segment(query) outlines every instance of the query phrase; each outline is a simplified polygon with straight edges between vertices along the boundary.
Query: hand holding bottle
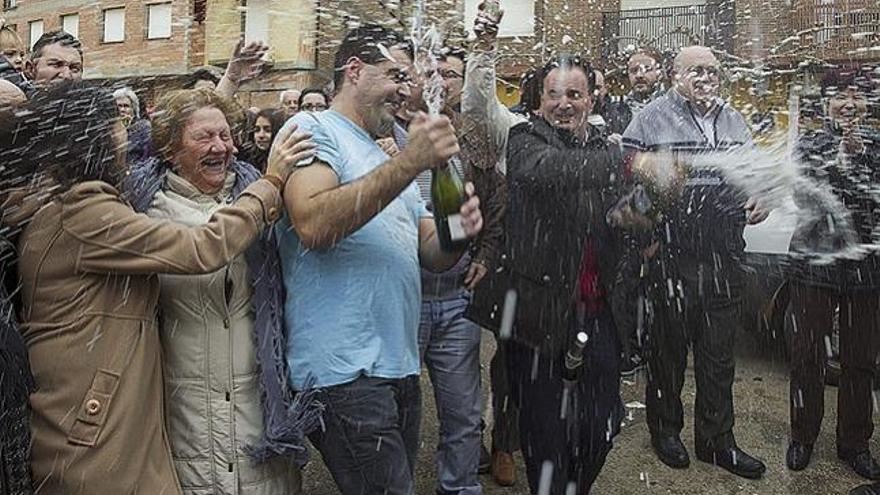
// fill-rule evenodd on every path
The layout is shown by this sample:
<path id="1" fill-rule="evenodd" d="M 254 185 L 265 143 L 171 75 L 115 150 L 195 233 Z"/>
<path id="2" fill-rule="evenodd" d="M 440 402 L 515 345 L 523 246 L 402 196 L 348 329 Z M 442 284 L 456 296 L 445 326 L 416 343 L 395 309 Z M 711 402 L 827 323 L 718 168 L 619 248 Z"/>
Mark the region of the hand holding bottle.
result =
<path id="1" fill-rule="evenodd" d="M 451 122 L 446 116 L 432 116 L 422 113 L 418 113 L 411 122 L 408 134 L 407 146 L 398 156 L 404 157 L 405 166 L 412 167 L 412 171 L 417 174 L 421 172 L 438 166 L 445 165 L 448 160 L 460 152 L 458 141 Z"/>
<path id="2" fill-rule="evenodd" d="M 436 229 L 441 249 L 447 252 L 455 252 L 463 250 L 471 239 L 477 236 L 481 230 L 483 221 L 479 205 L 479 199 L 474 194 L 474 187 L 472 183 L 467 183 L 462 187 L 461 181 L 453 166 L 446 165 L 432 169 L 432 179 L 431 192 L 432 206 Z"/>
<path id="3" fill-rule="evenodd" d="M 683 189 L 688 177 L 688 166 L 680 157 L 669 152 L 640 152 L 633 158 L 632 171 L 637 180 L 644 185 L 652 196 L 667 201 L 679 196 Z"/>
<path id="4" fill-rule="evenodd" d="M 461 206 L 460 211 L 462 226 L 468 238 L 472 239 L 478 236 L 482 229 L 483 225 L 483 219 L 480 207 L 480 199 L 476 196 L 474 184 L 468 181 L 465 185 L 465 192 L 468 199 Z"/>
<path id="5" fill-rule="evenodd" d="M 478 5 L 478 11 L 474 23 L 474 30 L 479 44 L 491 46 L 495 41 L 497 37 L 499 29 L 499 25 L 503 17 L 504 11 L 500 8 L 500 4 L 498 0 L 485 0 Z"/>
<path id="6" fill-rule="evenodd" d="M 639 185 L 622 197 L 606 214 L 606 220 L 610 226 L 635 231 L 648 231 L 654 228 L 661 218 L 643 185 Z"/>

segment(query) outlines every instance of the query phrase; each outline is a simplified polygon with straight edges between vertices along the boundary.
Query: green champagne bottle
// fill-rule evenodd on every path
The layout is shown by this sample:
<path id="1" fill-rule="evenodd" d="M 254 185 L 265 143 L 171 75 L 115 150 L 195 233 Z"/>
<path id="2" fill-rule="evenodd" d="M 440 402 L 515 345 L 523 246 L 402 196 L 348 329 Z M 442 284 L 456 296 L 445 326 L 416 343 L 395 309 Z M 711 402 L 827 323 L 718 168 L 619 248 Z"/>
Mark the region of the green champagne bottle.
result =
<path id="1" fill-rule="evenodd" d="M 468 239 L 462 224 L 461 207 L 465 200 L 465 193 L 463 185 L 454 165 L 458 158 L 454 157 L 444 166 L 432 168 L 431 200 L 434 218 L 441 248 L 445 251 L 450 252 L 461 250 L 468 244 Z"/>

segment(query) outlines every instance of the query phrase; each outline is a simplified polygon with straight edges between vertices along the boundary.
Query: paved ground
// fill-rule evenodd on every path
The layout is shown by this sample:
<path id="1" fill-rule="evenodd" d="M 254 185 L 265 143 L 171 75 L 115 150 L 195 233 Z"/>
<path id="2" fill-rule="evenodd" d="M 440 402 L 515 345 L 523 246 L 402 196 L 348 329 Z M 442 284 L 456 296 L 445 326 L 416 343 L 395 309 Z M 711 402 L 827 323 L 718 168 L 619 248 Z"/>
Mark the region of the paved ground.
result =
<path id="1" fill-rule="evenodd" d="M 826 419 L 810 467 L 802 473 L 792 473 L 784 467 L 784 453 L 788 438 L 788 383 L 785 363 L 767 355 L 766 346 L 756 342 L 747 335 L 739 339 L 737 376 L 734 388 L 737 415 L 735 432 L 740 445 L 765 461 L 769 470 L 764 479 L 757 481 L 743 480 L 712 466 L 696 462 L 687 470 L 672 470 L 661 464 L 652 453 L 644 420 L 644 409 L 628 408 L 630 414 L 593 492 L 597 494 L 623 495 L 634 494 L 729 495 L 789 494 L 794 495 L 831 495 L 844 494 L 861 480 L 837 461 L 834 448 L 834 419 L 836 412 L 836 389 L 829 387 L 826 392 Z M 435 488 L 433 450 L 437 440 L 437 425 L 432 393 L 427 375 L 422 373 L 424 408 L 421 450 L 417 470 L 419 495 L 432 495 Z M 336 495 L 338 492 L 316 453 L 305 474 L 305 493 L 309 495 Z M 683 440 L 692 452 L 692 407 L 694 395 L 693 372 L 689 368 L 684 393 L 687 417 Z M 489 476 L 483 476 L 484 492 L 488 495 L 526 495 L 530 493 L 523 478 L 512 488 L 502 488 L 495 485 Z M 622 384 L 625 404 L 644 403 L 643 376 Z M 495 348 L 491 334 L 484 332 L 482 362 L 487 364 Z M 488 390 L 488 367 L 484 371 L 484 390 Z"/>

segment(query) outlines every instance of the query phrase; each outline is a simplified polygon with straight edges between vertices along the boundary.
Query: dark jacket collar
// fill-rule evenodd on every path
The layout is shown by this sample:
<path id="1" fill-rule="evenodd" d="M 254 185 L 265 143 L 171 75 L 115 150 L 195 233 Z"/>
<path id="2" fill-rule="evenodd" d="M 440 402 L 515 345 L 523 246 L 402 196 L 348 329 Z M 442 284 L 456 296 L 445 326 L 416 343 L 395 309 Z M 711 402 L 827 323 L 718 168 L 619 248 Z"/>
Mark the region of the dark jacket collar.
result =
<path id="1" fill-rule="evenodd" d="M 588 134 L 586 140 L 583 140 L 567 130 L 554 127 L 542 117 L 533 117 L 531 121 L 534 132 L 549 142 L 553 142 L 557 141 L 567 148 L 582 148 L 594 144 L 602 140 L 601 133 L 593 126 L 588 124 Z"/>

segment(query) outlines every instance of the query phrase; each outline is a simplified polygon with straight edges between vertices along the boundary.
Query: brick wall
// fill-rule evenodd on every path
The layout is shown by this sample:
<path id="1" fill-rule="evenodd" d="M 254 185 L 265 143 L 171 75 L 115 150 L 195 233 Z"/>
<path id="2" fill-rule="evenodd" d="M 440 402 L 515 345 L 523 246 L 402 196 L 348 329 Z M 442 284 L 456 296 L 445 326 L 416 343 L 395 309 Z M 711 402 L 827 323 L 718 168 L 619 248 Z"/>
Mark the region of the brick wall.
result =
<path id="1" fill-rule="evenodd" d="M 172 0 L 172 33 L 169 39 L 147 39 L 146 24 L 147 4 L 139 1 L 111 0 L 90 1 L 78 0 L 21 0 L 17 6 L 2 13 L 8 22 L 16 24 L 18 32 L 27 43 L 28 37 L 28 22 L 39 19 L 44 21 L 44 32 L 61 28 L 61 15 L 79 13 L 79 38 L 84 47 L 85 78 L 111 78 L 179 74 L 185 74 L 187 70 L 188 47 L 194 37 L 198 38 L 198 28 L 194 31 L 187 28 L 191 19 L 191 8 L 187 0 Z M 108 8 L 125 6 L 125 41 L 118 43 L 103 43 L 103 10 Z"/>
<path id="2" fill-rule="evenodd" d="M 758 60 L 766 58 L 772 49 L 792 34 L 792 11 L 790 3 L 778 0 L 736 0 L 736 29 L 735 52 L 737 56 L 752 60 Z"/>
<path id="3" fill-rule="evenodd" d="M 601 64 L 602 30 L 602 12 L 620 10 L 620 0 L 545 0 L 536 2 L 535 11 L 536 18 L 535 36 L 501 40 L 501 58 L 498 70 L 500 76 L 512 82 L 516 81 L 526 70 L 540 65 L 553 56 L 560 53 L 580 54 L 597 64 Z"/>

